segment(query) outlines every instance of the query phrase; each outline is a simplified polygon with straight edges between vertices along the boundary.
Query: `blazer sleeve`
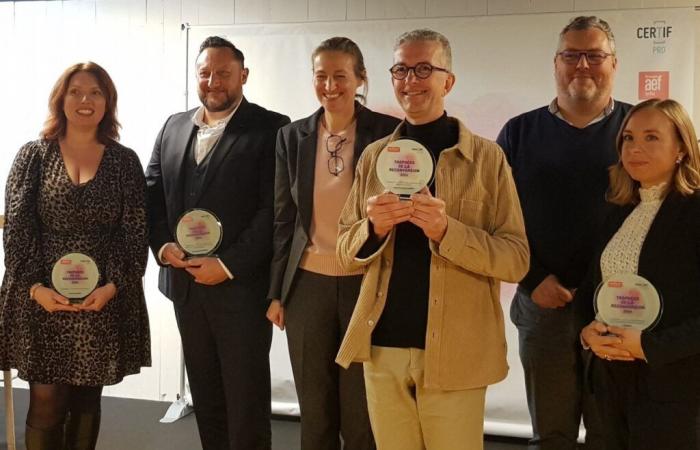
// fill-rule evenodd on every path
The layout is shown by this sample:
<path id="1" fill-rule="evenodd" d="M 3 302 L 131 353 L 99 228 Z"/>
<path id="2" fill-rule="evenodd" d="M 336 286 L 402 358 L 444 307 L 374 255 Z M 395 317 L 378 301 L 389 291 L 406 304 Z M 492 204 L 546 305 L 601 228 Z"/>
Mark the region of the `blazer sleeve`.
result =
<path id="1" fill-rule="evenodd" d="M 275 114 L 274 117 L 262 117 L 258 120 L 271 120 L 272 124 L 262 132 L 270 133 L 270 138 L 265 140 L 264 148 L 261 149 L 263 156 L 258 168 L 258 184 L 251 193 L 256 199 L 257 209 L 247 227 L 240 232 L 235 241 L 229 247 L 219 250 L 218 256 L 235 278 L 246 277 L 259 277 L 261 268 L 269 269 L 270 256 L 272 252 L 272 239 L 275 165 L 275 137 L 279 128 L 291 122 L 287 116 Z"/>
<path id="2" fill-rule="evenodd" d="M 116 228 L 112 233 L 111 246 L 121 250 L 110 252 L 107 263 L 106 272 L 106 281 L 113 281 L 119 291 L 126 286 L 139 283 L 145 272 L 148 250 L 147 225 L 145 203 L 145 181 L 142 167 L 137 155 L 130 149 L 120 148 L 122 155 L 120 179 L 122 207 L 121 217 Z"/>
<path id="3" fill-rule="evenodd" d="M 291 193 L 288 153 L 290 142 L 290 135 L 295 131 L 286 126 L 278 131 L 275 152 L 274 211 L 273 236 L 273 255 L 271 265 L 271 278 L 268 299 L 280 299 L 283 281 L 287 265 L 291 245 L 294 233 L 294 228 L 297 215 L 297 207 Z"/>
<path id="4" fill-rule="evenodd" d="M 690 317 L 690 318 L 675 326 L 667 328 L 659 332 L 643 332 L 641 338 L 641 342 L 647 362 L 651 366 L 659 366 L 671 363 L 688 357 L 700 355 L 700 316 Z M 687 301 L 700 301 L 697 297 Z"/>
<path id="5" fill-rule="evenodd" d="M 11 168 L 6 184 L 5 207 L 5 224 L 3 234 L 5 269 L 8 275 L 25 281 L 28 286 L 37 282 L 47 282 L 43 255 L 40 228 L 40 221 L 37 210 L 40 185 L 42 159 L 41 148 L 33 141 L 25 145 L 18 152 Z"/>
<path id="6" fill-rule="evenodd" d="M 493 192 L 495 212 L 493 232 L 473 226 L 469 226 L 449 216 L 447 230 L 439 245 L 432 241 L 430 243 L 432 250 L 453 264 L 471 272 L 509 282 L 518 282 L 528 270 L 529 249 L 525 233 L 524 223 L 517 193 L 510 169 L 502 151 L 498 147 L 495 158 L 495 165 L 484 170 L 495 170 L 497 174 L 497 192 Z"/>
<path id="7" fill-rule="evenodd" d="M 700 355 L 700 315 L 688 314 L 686 319 L 673 326 L 666 327 L 661 330 L 652 330 L 643 332 L 641 338 L 642 347 L 648 364 L 653 367 L 669 364 L 686 358 Z M 689 244 L 694 246 L 695 261 L 683 261 L 682 264 L 700 264 L 700 203 L 695 202 L 695 218 L 689 223 L 684 223 L 683 227 L 693 230 L 694 242 Z M 700 292 L 694 292 L 686 289 L 679 295 L 678 302 L 693 304 L 700 302 Z"/>
<path id="8" fill-rule="evenodd" d="M 175 241 L 168 226 L 167 217 L 167 211 L 161 166 L 162 156 L 162 148 L 163 138 L 166 131 L 172 118 L 171 116 L 163 126 L 156 139 L 150 160 L 147 166 L 145 175 L 146 185 L 146 201 L 149 244 L 154 255 L 156 261 L 160 266 L 162 264 L 158 257 L 158 253 L 161 247 L 167 243 Z"/>

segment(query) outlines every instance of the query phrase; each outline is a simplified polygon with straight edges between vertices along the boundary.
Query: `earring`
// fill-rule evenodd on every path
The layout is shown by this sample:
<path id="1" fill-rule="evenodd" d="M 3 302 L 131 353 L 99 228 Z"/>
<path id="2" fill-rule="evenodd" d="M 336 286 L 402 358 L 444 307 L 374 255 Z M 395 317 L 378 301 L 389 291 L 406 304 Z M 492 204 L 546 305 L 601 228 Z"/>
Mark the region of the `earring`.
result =
<path id="1" fill-rule="evenodd" d="M 682 162 L 683 156 L 684 155 L 679 155 L 676 160 L 676 164 L 680 164 Z"/>

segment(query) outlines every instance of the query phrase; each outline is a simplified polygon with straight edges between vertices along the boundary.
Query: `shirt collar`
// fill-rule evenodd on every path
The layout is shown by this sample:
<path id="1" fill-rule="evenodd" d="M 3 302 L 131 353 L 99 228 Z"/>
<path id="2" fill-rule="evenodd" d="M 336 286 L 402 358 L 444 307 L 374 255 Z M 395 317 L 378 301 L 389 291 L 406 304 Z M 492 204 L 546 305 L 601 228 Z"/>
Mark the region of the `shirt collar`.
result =
<path id="1" fill-rule="evenodd" d="M 598 122 L 609 116 L 614 111 L 615 103 L 613 98 L 611 97 L 601 114 L 597 116 L 589 122 L 586 126 L 588 126 Z M 556 96 L 549 105 L 548 109 L 550 113 L 554 115 L 560 119 L 565 121 L 570 124 L 572 124 L 565 119 L 560 110 L 557 101 Z"/>
<path id="2" fill-rule="evenodd" d="M 213 125 L 209 125 L 204 122 L 204 116 L 205 108 L 204 106 L 200 106 L 192 117 L 192 121 L 195 125 L 201 129 L 208 128 L 224 128 L 228 123 L 236 112 L 241 103 L 240 100 L 234 109 L 233 109 L 231 113 L 224 118 L 219 120 Z"/>

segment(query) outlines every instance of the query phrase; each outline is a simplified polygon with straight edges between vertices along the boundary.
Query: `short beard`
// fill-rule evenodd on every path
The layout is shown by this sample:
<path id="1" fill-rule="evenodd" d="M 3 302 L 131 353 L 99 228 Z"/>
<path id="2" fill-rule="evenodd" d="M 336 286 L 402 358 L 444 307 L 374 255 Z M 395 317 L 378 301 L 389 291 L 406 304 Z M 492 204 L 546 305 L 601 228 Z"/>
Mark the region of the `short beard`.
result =
<path id="1" fill-rule="evenodd" d="M 577 101 L 592 101 L 596 100 L 601 97 L 602 93 L 600 89 L 596 88 L 592 89 L 578 90 L 574 88 L 568 87 L 567 89 L 569 97 Z"/>
<path id="2" fill-rule="evenodd" d="M 227 110 L 233 107 L 236 103 L 237 99 L 227 94 L 226 96 L 226 100 L 218 105 L 211 105 L 207 98 L 206 93 L 198 92 L 199 99 L 205 108 L 210 112 L 222 112 Z"/>

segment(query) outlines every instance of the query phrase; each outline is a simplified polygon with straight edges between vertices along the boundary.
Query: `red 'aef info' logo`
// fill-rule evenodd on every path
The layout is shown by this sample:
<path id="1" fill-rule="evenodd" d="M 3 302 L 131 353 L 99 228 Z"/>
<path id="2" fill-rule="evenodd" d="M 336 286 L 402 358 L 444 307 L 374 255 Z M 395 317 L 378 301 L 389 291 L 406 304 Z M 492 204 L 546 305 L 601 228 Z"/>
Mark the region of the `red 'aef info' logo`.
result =
<path id="1" fill-rule="evenodd" d="M 648 72 L 639 72 L 639 100 L 644 100 L 654 98 L 667 99 L 669 96 L 669 71 L 652 71 Z"/>

